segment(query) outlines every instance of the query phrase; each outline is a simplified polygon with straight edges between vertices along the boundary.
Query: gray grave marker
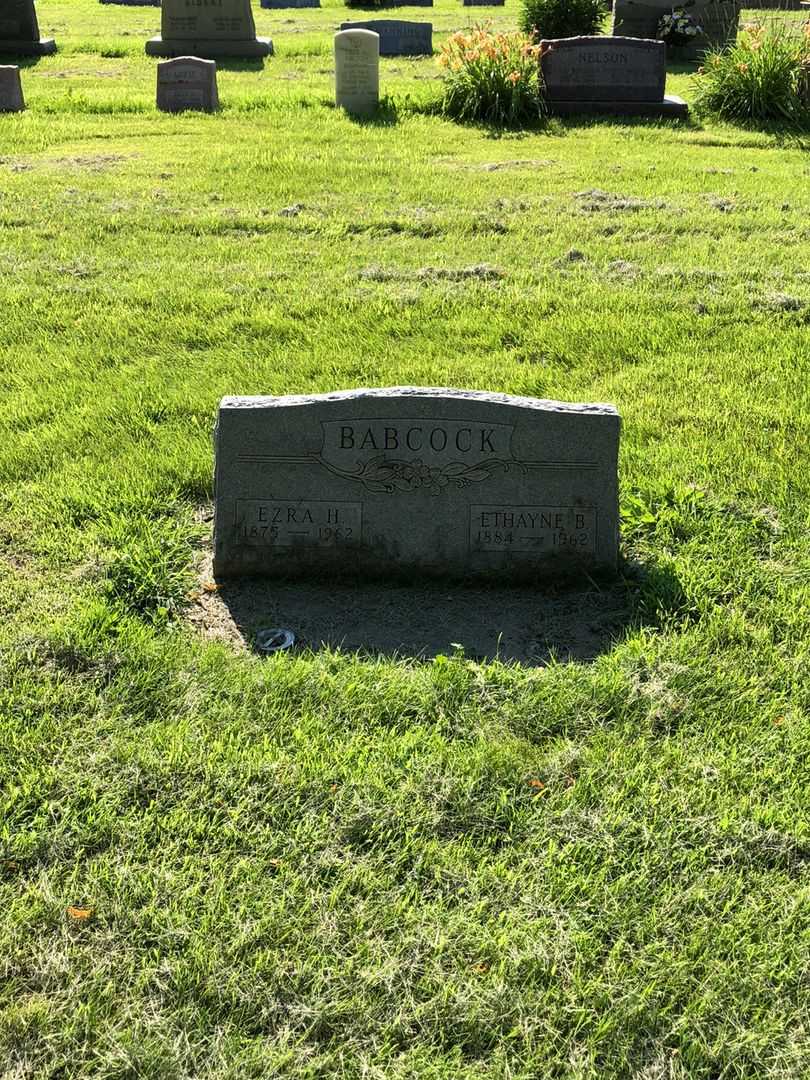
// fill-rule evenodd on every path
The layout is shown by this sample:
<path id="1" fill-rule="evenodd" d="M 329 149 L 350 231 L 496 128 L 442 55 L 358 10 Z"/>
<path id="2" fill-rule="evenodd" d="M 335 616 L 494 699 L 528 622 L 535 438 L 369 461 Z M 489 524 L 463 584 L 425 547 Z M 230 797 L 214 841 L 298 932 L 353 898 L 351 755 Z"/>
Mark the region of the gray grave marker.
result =
<path id="1" fill-rule="evenodd" d="M 33 0 L 0 0 L 0 55 L 31 56 L 53 54 L 56 50 L 54 39 L 41 39 Z"/>
<path id="2" fill-rule="evenodd" d="M 163 57 L 196 56 L 210 59 L 220 57 L 249 58 L 268 56 L 274 51 L 269 38 L 257 38 L 250 0 L 162 0 L 161 21 L 161 35 L 149 40 L 146 45 L 146 54 Z"/>
<path id="3" fill-rule="evenodd" d="M 157 66 L 157 107 L 159 111 L 174 112 L 189 110 L 213 112 L 219 108 L 216 69 L 216 61 L 192 57 L 181 57 L 161 62 Z"/>
<path id="4" fill-rule="evenodd" d="M 19 67 L 10 65 L 1 65 L 0 70 L 0 112 L 16 112 L 23 111 L 25 107 L 21 83 Z"/>
<path id="5" fill-rule="evenodd" d="M 708 49 L 714 47 L 722 47 L 736 38 L 742 4 L 739 0 L 697 0 L 685 9 L 702 28 L 703 32 L 691 43 L 678 47 L 676 55 L 685 59 L 696 59 Z M 612 35 L 628 38 L 656 39 L 658 34 L 658 27 L 661 17 L 679 5 L 673 0 L 615 0 L 613 14 Z"/>
<path id="6" fill-rule="evenodd" d="M 220 404 L 216 436 L 215 574 L 221 578 L 243 575 L 306 576 L 353 574 L 391 577 L 399 574 L 514 581 L 564 577 L 600 569 L 616 570 L 618 551 L 617 466 L 620 421 L 613 406 L 571 404 L 473 391 L 400 387 L 297 397 L 226 397 Z"/>
<path id="7" fill-rule="evenodd" d="M 261 0 L 261 8 L 270 10 L 284 9 L 321 8 L 320 0 Z"/>
<path id="8" fill-rule="evenodd" d="M 666 47 L 663 42 L 605 36 L 592 36 L 541 41 L 541 65 L 547 101 L 551 111 L 558 114 L 596 112 L 620 115 L 641 115 L 686 116 L 688 108 L 681 98 L 664 96 L 666 73 Z"/>
<path id="9" fill-rule="evenodd" d="M 432 39 L 432 24 L 424 22 L 413 22 L 402 20 L 377 19 L 363 22 L 345 22 L 341 24 L 341 31 L 356 29 L 369 30 L 379 35 L 380 42 L 379 49 L 380 56 L 415 56 L 432 55 L 433 50 Z"/>
<path id="10" fill-rule="evenodd" d="M 369 115 L 375 112 L 379 103 L 379 35 L 368 30 L 359 29 L 341 31 L 336 34 L 334 40 L 335 66 L 336 106 L 356 115 Z"/>

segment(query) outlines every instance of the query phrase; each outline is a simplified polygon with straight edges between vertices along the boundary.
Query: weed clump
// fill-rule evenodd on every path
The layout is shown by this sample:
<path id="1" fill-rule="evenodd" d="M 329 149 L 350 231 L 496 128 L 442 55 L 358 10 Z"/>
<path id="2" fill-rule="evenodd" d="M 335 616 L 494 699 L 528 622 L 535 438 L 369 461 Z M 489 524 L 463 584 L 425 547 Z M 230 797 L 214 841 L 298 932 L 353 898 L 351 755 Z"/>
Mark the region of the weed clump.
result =
<path id="1" fill-rule="evenodd" d="M 723 50 L 708 53 L 696 77 L 695 111 L 730 121 L 762 123 L 785 121 L 805 129 L 810 129 L 810 22 L 798 33 L 783 24 L 776 24 L 769 28 L 757 23 L 745 26 L 735 44 Z"/>

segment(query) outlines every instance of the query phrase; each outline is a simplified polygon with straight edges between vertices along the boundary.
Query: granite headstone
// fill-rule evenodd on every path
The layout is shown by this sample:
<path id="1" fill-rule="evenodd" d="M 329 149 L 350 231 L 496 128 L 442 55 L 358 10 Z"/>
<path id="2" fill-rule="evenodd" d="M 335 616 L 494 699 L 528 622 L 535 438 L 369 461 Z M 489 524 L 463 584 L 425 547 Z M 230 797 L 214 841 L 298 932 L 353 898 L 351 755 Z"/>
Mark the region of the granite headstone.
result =
<path id="1" fill-rule="evenodd" d="M 162 0 L 161 19 L 161 34 L 146 43 L 146 54 L 163 57 L 195 56 L 210 59 L 220 57 L 248 58 L 263 57 L 273 53 L 272 42 L 267 38 L 257 38 L 250 0 Z"/>
<path id="2" fill-rule="evenodd" d="M 421 56 L 432 55 L 433 50 L 432 37 L 432 23 L 385 19 L 376 19 L 364 22 L 343 22 L 340 27 L 341 31 L 360 29 L 369 30 L 379 35 L 379 56 Z"/>
<path id="3" fill-rule="evenodd" d="M 215 61 L 188 56 L 162 61 L 157 66 L 157 110 L 168 112 L 195 111 L 213 112 L 218 110 L 219 104 L 217 82 L 217 69 Z"/>
<path id="4" fill-rule="evenodd" d="M 665 97 L 666 65 L 666 45 L 659 41 L 605 36 L 582 37 L 541 41 L 541 66 L 547 103 L 551 112 L 562 115 L 583 112 L 596 112 L 620 115 L 644 115 L 685 116 L 688 111 L 686 104 L 678 97 Z"/>
<path id="5" fill-rule="evenodd" d="M 19 112 L 25 109 L 19 67 L 11 65 L 0 65 L 0 112 Z"/>
<path id="6" fill-rule="evenodd" d="M 571 404 L 483 392 L 400 386 L 299 397 L 226 397 L 220 403 L 216 435 L 214 575 L 221 578 L 245 575 L 295 576 L 366 575 L 384 577 L 424 575 L 508 581 L 554 579 L 601 570 L 616 571 L 618 552 L 617 463 L 620 423 L 617 411 L 610 405 Z"/>
<path id="7" fill-rule="evenodd" d="M 294 9 L 311 8 L 321 8 L 320 0 L 261 0 L 260 6 L 264 9 L 273 9 L 271 10 L 294 8 Z"/>
<path id="8" fill-rule="evenodd" d="M 462 0 L 462 6 L 503 6 L 506 0 Z"/>
<path id="9" fill-rule="evenodd" d="M 47 55 L 57 51 L 54 39 L 41 39 L 33 0 L 0 0 L 0 55 L 28 56 Z"/>
<path id="10" fill-rule="evenodd" d="M 678 47 L 673 54 L 683 59 L 698 59 L 707 49 L 723 47 L 736 39 L 742 5 L 741 0 L 700 0 L 679 6 L 674 0 L 614 0 L 612 32 L 614 36 L 656 39 L 661 18 L 675 7 L 684 5 L 686 11 L 702 29 L 702 33 L 689 42 Z"/>
<path id="11" fill-rule="evenodd" d="M 379 105 L 379 36 L 372 31 L 360 29 L 340 31 L 334 37 L 336 105 L 355 115 L 372 115 Z"/>

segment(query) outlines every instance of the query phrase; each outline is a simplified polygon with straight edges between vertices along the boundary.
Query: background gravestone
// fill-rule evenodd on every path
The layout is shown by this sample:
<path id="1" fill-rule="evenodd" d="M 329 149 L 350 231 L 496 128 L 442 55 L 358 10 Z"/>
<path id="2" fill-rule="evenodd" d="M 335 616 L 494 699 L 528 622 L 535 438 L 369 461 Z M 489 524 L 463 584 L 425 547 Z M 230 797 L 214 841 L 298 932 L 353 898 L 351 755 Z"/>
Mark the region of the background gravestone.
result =
<path id="1" fill-rule="evenodd" d="M 402 20 L 376 19 L 365 22 L 346 22 L 341 24 L 341 31 L 356 29 L 369 30 L 379 35 L 379 56 L 417 56 L 432 55 L 433 50 L 432 39 L 432 24 L 424 22 L 413 22 Z"/>
<path id="2" fill-rule="evenodd" d="M 369 115 L 375 112 L 379 104 L 379 36 L 371 30 L 341 30 L 334 37 L 336 105 L 355 115 Z"/>
<path id="3" fill-rule="evenodd" d="M 25 110 L 19 67 L 10 65 L 1 65 L 0 70 L 0 112 L 17 112 Z"/>
<path id="4" fill-rule="evenodd" d="M 224 398 L 220 404 L 216 436 L 214 575 L 218 576 L 432 576 L 514 581 L 564 577 L 600 569 L 616 571 L 618 554 L 617 462 L 620 420 L 610 405 L 580 405 L 472 391 L 398 387 L 295 397 Z"/>
<path id="5" fill-rule="evenodd" d="M 20 56 L 31 56 L 53 54 L 56 50 L 54 39 L 41 39 L 33 0 L 0 0 L 0 54 Z"/>
<path id="6" fill-rule="evenodd" d="M 321 8 L 320 0 L 261 0 L 261 8 L 266 9 L 308 8 Z"/>
<path id="7" fill-rule="evenodd" d="M 273 48 L 270 38 L 256 38 L 255 25 L 249 0 L 163 0 L 161 15 L 161 35 L 149 40 L 146 45 L 146 54 L 167 57 L 191 56 L 207 58 L 225 57 L 244 58 L 261 57 L 272 54 Z"/>
<path id="8" fill-rule="evenodd" d="M 561 115 L 586 112 L 596 112 L 620 115 L 657 115 L 686 116 L 689 110 L 682 98 L 664 96 L 666 73 L 666 45 L 659 41 L 605 36 L 583 37 L 541 41 L 541 66 L 547 101 L 550 111 Z"/>
<path id="9" fill-rule="evenodd" d="M 216 61 L 192 57 L 182 57 L 161 62 L 157 66 L 157 107 L 159 111 L 176 112 L 191 110 L 213 112 L 219 108 L 216 69 Z"/>
<path id="10" fill-rule="evenodd" d="M 462 0 L 464 6 L 503 6 L 506 0 Z"/>
<path id="11" fill-rule="evenodd" d="M 722 47 L 736 39 L 742 3 L 737 0 L 696 0 L 692 5 L 685 5 L 685 9 L 703 29 L 703 33 L 687 45 L 675 47 L 674 55 L 687 59 L 697 59 L 709 48 Z M 657 39 L 660 19 L 678 5 L 672 0 L 615 0 L 613 14 L 612 34 L 616 36 L 651 39 Z"/>

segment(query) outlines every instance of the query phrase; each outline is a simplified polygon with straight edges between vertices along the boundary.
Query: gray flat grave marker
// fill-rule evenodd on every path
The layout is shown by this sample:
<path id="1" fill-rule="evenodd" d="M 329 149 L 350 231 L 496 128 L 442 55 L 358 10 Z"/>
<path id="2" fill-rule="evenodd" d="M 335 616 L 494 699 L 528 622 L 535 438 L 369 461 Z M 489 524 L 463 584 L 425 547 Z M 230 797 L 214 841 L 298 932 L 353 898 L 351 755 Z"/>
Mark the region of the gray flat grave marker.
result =
<path id="1" fill-rule="evenodd" d="M 195 56 L 210 59 L 219 57 L 250 58 L 263 57 L 273 53 L 272 42 L 267 38 L 257 38 L 250 0 L 162 0 L 161 21 L 161 35 L 150 39 L 146 45 L 146 54 L 164 57 Z"/>
<path id="2" fill-rule="evenodd" d="M 380 39 L 379 50 L 380 56 L 417 56 L 432 55 L 433 50 L 432 37 L 432 23 L 387 19 L 376 19 L 363 22 L 345 22 L 341 24 L 340 30 L 365 29 L 378 34 Z"/>
<path id="3" fill-rule="evenodd" d="M 0 112 L 16 112 L 23 111 L 25 107 L 20 76 L 20 71 L 17 66 L 9 65 L 0 65 Z"/>
<path id="4" fill-rule="evenodd" d="M 687 115 L 688 108 L 681 98 L 664 96 L 666 76 L 666 45 L 659 41 L 605 36 L 582 37 L 541 41 L 541 66 L 549 110 L 558 114 L 597 112 L 618 115 L 652 115 L 681 117 Z"/>
<path id="5" fill-rule="evenodd" d="M 290 397 L 225 397 L 220 404 L 216 436 L 214 572 L 220 578 L 248 575 L 291 576 L 430 576 L 509 581 L 557 579 L 603 569 L 615 572 L 618 555 L 617 465 L 620 419 L 611 405 L 571 404 L 473 391 L 398 387 Z"/>
<path id="6" fill-rule="evenodd" d="M 28 56 L 47 55 L 57 51 L 54 39 L 41 39 L 33 0 L 0 0 L 0 55 Z"/>
<path id="7" fill-rule="evenodd" d="M 336 105 L 355 115 L 372 115 L 379 105 L 379 36 L 370 30 L 358 29 L 340 31 L 334 35 Z"/>
<path id="8" fill-rule="evenodd" d="M 261 0 L 260 8 L 273 10 L 284 9 L 321 8 L 320 0 Z"/>
<path id="9" fill-rule="evenodd" d="M 174 112 L 189 110 L 213 112 L 219 108 L 216 68 L 216 61 L 192 57 L 181 57 L 161 62 L 157 66 L 157 107 L 159 111 Z"/>
<path id="10" fill-rule="evenodd" d="M 736 38 L 742 4 L 739 0 L 697 0 L 685 9 L 703 29 L 703 33 L 688 44 L 676 48 L 674 55 L 684 59 L 697 59 L 709 48 L 722 47 Z M 671 0 L 615 0 L 613 13 L 612 34 L 627 38 L 657 39 L 660 19 L 678 5 Z"/>

